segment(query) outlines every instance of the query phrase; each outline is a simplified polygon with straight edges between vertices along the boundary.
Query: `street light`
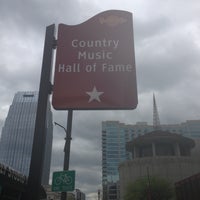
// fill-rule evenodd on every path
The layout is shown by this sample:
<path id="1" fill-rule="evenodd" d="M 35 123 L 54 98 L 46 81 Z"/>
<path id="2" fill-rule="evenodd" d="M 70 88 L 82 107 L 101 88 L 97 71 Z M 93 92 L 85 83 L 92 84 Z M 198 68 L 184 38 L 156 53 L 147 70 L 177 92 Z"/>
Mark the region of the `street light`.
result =
<path id="1" fill-rule="evenodd" d="M 70 151 L 71 141 L 72 137 L 71 139 L 72 122 L 72 118 L 73 114 L 72 110 L 69 110 L 68 113 L 67 125 L 67 129 L 63 126 L 56 122 L 54 122 L 54 124 L 62 128 L 65 132 L 65 136 L 64 140 L 65 138 L 64 153 L 64 161 L 63 170 L 65 171 L 69 170 L 69 165 Z M 61 200 L 66 200 L 67 198 L 67 192 L 62 192 L 61 195 Z"/>
<path id="2" fill-rule="evenodd" d="M 64 150 L 64 154 L 66 151 L 66 145 L 67 141 L 66 143 L 67 137 L 67 129 L 63 126 L 56 122 L 54 122 L 54 124 L 62 128 L 65 132 L 65 139 L 64 137 L 65 141 L 65 144 L 63 152 Z M 63 168 L 64 170 L 64 167 Z"/>

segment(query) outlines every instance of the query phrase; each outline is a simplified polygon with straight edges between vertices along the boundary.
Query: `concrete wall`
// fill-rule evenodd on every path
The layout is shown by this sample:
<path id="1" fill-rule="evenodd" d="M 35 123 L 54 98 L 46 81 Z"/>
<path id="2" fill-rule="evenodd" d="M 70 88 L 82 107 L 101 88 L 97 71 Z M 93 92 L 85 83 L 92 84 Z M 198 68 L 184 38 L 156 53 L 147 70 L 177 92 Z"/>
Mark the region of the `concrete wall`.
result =
<path id="1" fill-rule="evenodd" d="M 192 175 L 200 172 L 200 158 L 198 157 L 188 157 L 168 156 L 165 156 L 161 157 L 137 158 L 135 159 L 130 161 L 126 161 L 121 164 L 120 164 L 119 168 L 120 184 L 120 199 L 123 199 L 123 197 L 125 193 L 126 188 L 129 182 L 133 182 L 137 179 L 141 177 L 147 176 L 148 172 L 149 172 L 150 177 L 151 175 L 156 176 L 160 176 L 169 180 L 170 182 L 175 183 L 175 182 Z"/>
<path id="2" fill-rule="evenodd" d="M 196 138 L 194 139 L 195 145 L 196 146 L 192 149 L 191 150 L 191 156 L 196 157 L 194 156 L 199 156 L 200 158 L 200 138 Z"/>

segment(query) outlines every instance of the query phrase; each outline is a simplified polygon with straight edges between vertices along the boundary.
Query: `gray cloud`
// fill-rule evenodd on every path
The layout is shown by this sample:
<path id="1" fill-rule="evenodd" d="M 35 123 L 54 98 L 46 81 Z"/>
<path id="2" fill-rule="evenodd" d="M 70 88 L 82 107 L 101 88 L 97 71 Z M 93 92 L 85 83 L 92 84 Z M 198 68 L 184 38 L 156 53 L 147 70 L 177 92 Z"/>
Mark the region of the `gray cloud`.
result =
<path id="1" fill-rule="evenodd" d="M 1 28 L 0 37 L 1 50 L 0 61 L 0 89 L 1 93 L 0 102 L 0 128 L 3 124 L 11 101 L 16 91 L 31 90 L 38 90 L 39 84 L 44 41 L 45 27 L 53 23 L 57 24 L 62 23 L 72 25 L 81 23 L 100 12 L 111 9 L 127 10 L 133 13 L 136 65 L 139 103 L 136 110 L 124 111 L 74 111 L 73 122 L 70 168 L 77 170 L 76 186 L 87 193 L 88 197 L 96 198 L 97 191 L 101 186 L 101 122 L 107 120 L 116 120 L 130 124 L 139 121 L 146 121 L 152 125 L 152 97 L 153 91 L 156 95 L 160 118 L 162 123 L 179 123 L 189 119 L 200 119 L 198 95 L 200 88 L 200 73 L 199 66 L 200 60 L 199 56 L 200 50 L 200 26 L 199 17 L 200 3 L 198 0 L 186 1 L 176 1 L 170 0 L 165 2 L 156 0 L 149 2 L 138 0 L 133 1 L 129 0 L 120 1 L 101 1 L 97 0 L 90 2 L 86 0 L 55 1 L 51 0 L 46 1 L 32 0 L 28 1 L 22 0 L 15 1 L 3 0 L 0 3 L 0 24 Z M 58 127 L 54 127 L 54 136 L 52 162 L 51 171 L 61 170 L 63 165 L 64 132 Z M 67 111 L 57 111 L 53 110 L 54 121 L 66 126 L 67 116 Z"/>

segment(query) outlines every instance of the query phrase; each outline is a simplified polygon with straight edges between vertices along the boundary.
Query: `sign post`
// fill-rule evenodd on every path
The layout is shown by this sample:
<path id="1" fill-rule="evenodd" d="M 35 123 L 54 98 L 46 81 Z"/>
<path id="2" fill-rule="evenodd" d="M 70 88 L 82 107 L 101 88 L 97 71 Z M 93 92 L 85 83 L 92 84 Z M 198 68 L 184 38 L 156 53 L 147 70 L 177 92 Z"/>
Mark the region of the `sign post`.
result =
<path id="1" fill-rule="evenodd" d="M 44 48 L 41 75 L 38 101 L 36 118 L 34 135 L 31 158 L 29 174 L 28 178 L 28 182 L 25 194 L 23 194 L 22 199 L 23 200 L 39 200 L 39 195 L 41 187 L 42 172 L 44 159 L 45 150 L 46 136 L 45 126 L 46 124 L 46 118 L 47 104 L 51 90 L 51 75 L 52 59 L 55 42 L 54 33 L 55 29 L 55 25 L 53 24 L 46 28 L 46 32 Z"/>
<path id="2" fill-rule="evenodd" d="M 136 74 L 135 66 L 132 15 L 130 12 L 115 10 L 110 10 L 99 14 L 79 25 L 71 26 L 60 24 L 58 30 L 58 34 L 56 60 L 52 103 L 54 108 L 60 110 L 69 110 L 72 114 L 72 110 L 89 109 L 97 110 L 100 109 L 132 109 L 136 108 L 138 100 L 137 99 Z M 52 25 L 46 28 L 46 34 L 43 59 L 39 93 L 35 130 L 33 144 L 30 168 L 26 191 L 22 198 L 24 200 L 38 200 L 40 191 L 44 154 L 44 150 L 46 138 L 45 131 L 47 101 L 51 92 L 51 69 L 53 50 L 55 46 L 54 30 L 56 26 Z M 69 144 L 66 148 L 71 148 Z"/>
<path id="3" fill-rule="evenodd" d="M 55 122 L 55 125 L 57 125 L 64 129 L 66 135 L 65 139 L 64 154 L 64 161 L 63 170 L 65 171 L 69 170 L 69 166 L 70 152 L 71 141 L 72 137 L 71 139 L 72 122 L 73 111 L 72 110 L 68 110 L 67 128 L 67 129 L 61 125 Z M 67 198 L 67 192 L 62 192 L 61 195 L 61 200 L 66 200 Z"/>
<path id="4" fill-rule="evenodd" d="M 115 10 L 110 10 L 99 14 L 79 25 L 71 26 L 63 24 L 59 24 L 58 33 L 57 49 L 55 71 L 52 103 L 54 108 L 60 110 L 71 109 L 73 110 L 88 109 L 132 109 L 136 108 L 137 104 L 136 72 L 135 68 L 134 47 L 133 34 L 132 15 L 130 12 Z"/>

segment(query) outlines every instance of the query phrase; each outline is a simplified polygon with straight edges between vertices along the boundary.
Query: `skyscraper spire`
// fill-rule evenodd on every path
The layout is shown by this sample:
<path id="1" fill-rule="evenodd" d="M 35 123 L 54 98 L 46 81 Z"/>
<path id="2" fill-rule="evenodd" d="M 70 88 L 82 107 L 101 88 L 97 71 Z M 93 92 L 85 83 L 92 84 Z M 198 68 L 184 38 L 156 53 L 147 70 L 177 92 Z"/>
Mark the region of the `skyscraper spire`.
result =
<path id="1" fill-rule="evenodd" d="M 161 130 L 160 119 L 159 121 L 159 116 L 156 103 L 155 96 L 153 93 L 153 124 L 154 130 Z"/>

